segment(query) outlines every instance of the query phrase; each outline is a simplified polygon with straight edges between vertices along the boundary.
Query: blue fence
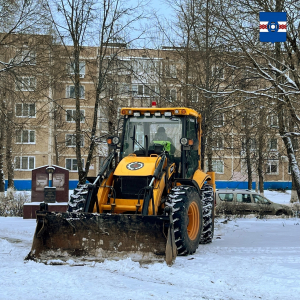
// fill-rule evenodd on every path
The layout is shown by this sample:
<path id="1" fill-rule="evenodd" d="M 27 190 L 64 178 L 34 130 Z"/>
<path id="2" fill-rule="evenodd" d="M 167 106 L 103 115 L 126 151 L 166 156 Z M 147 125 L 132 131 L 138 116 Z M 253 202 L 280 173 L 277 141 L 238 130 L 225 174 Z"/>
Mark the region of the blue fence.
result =
<path id="1" fill-rule="evenodd" d="M 246 189 L 248 188 L 248 184 L 247 182 L 235 181 L 216 181 L 216 186 L 218 189 L 229 188 L 233 188 Z M 292 186 L 292 182 L 273 181 L 275 182 L 265 182 L 264 185 L 264 189 L 277 189 L 290 190 Z M 15 189 L 17 190 L 24 191 L 30 191 L 32 186 L 31 185 L 31 180 L 21 180 L 15 179 L 17 180 L 14 180 Z M 77 187 L 78 181 L 79 180 L 70 180 L 69 183 L 69 189 L 72 190 Z M 255 183 L 252 183 L 252 189 L 255 189 Z M 5 183 L 5 189 L 7 189 L 7 180 Z"/>
<path id="2" fill-rule="evenodd" d="M 248 182 L 234 181 L 216 181 L 216 185 L 217 189 L 223 189 L 227 188 L 232 189 L 248 189 Z M 265 190 L 270 189 L 274 189 L 291 190 L 292 186 L 292 184 L 291 182 L 273 181 L 275 182 L 264 182 L 264 188 Z M 254 181 L 252 184 L 252 189 L 254 189 L 256 188 L 256 184 Z"/>

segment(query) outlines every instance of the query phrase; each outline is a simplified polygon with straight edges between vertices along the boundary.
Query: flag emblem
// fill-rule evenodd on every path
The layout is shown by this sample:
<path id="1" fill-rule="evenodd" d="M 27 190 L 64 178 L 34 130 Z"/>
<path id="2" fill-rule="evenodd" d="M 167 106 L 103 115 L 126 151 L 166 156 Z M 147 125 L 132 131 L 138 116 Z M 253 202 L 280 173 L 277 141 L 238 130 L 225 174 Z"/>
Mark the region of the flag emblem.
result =
<path id="1" fill-rule="evenodd" d="M 263 42 L 273 42 L 271 43 L 280 42 L 285 42 L 286 40 L 287 18 L 286 12 L 260 12 L 260 41 Z"/>

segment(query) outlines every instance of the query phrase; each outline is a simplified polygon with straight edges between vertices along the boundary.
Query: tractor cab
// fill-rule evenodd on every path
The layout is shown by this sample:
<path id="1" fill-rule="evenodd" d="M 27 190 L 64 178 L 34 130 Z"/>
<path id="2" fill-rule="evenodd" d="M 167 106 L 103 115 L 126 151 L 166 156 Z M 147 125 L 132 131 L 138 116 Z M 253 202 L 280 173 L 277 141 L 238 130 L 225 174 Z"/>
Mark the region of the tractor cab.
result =
<path id="1" fill-rule="evenodd" d="M 120 111 L 124 117 L 123 131 L 120 150 L 120 160 L 129 155 L 134 154 L 138 157 L 148 157 L 162 154 L 163 152 L 167 153 L 169 164 L 175 163 L 176 167 L 176 177 L 181 178 L 190 178 L 199 166 L 200 150 L 199 140 L 200 134 L 200 120 L 199 115 L 193 110 L 185 108 L 140 108 L 128 109 L 124 108 Z"/>

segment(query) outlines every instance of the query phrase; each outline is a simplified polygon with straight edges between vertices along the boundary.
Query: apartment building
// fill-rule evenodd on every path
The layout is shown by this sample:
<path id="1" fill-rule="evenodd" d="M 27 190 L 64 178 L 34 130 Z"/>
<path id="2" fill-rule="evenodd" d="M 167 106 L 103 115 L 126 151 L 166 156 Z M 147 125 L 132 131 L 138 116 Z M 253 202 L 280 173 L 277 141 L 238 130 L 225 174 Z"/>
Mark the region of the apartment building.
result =
<path id="1" fill-rule="evenodd" d="M 226 109 L 229 103 L 234 103 L 239 100 L 229 96 L 223 97 L 213 94 L 211 102 L 214 108 L 209 110 L 204 90 L 199 88 L 204 68 L 203 57 L 198 53 L 193 53 L 193 63 L 185 61 L 184 48 L 142 49 L 130 49 L 124 44 L 115 43 L 107 45 L 105 55 L 99 65 L 99 47 L 83 47 L 80 54 L 80 90 L 79 88 L 82 161 L 85 165 L 91 139 L 91 130 L 94 118 L 95 102 L 100 74 L 102 87 L 97 115 L 97 125 L 96 130 L 97 144 L 89 170 L 89 176 L 96 176 L 102 162 L 107 155 L 106 136 L 116 130 L 120 133 L 119 111 L 121 107 L 149 107 L 154 100 L 160 106 L 188 106 L 202 113 L 210 126 L 206 131 L 208 136 L 206 141 L 210 148 L 211 165 L 216 173 L 217 188 L 247 187 L 247 167 L 246 158 L 250 156 L 252 163 L 253 184 L 257 180 L 256 169 L 260 131 L 254 124 L 258 116 L 245 116 L 243 109 Z M 9 98 L 9 107 L 12 111 L 13 125 L 6 134 L 6 141 L 11 139 L 14 170 L 14 180 L 16 189 L 31 189 L 31 170 L 46 165 L 58 165 L 70 170 L 70 188 L 74 188 L 78 182 L 75 133 L 75 122 L 76 114 L 74 76 L 74 62 L 72 58 L 72 49 L 51 43 L 51 37 L 46 38 L 36 47 L 31 47 L 38 39 L 31 41 L 19 40 L 12 51 L 9 46 L 4 60 L 9 61 L 19 59 L 19 65 L 15 69 L 18 77 L 10 78 L 11 90 Z M 278 132 L 278 117 L 266 106 L 264 132 L 264 172 L 265 188 L 291 188 L 291 176 L 286 154 Z M 222 90 L 233 76 L 219 58 L 208 67 L 216 91 Z M 209 167 L 206 160 L 204 168 Z M 140 137 L 141 145 L 144 140 Z"/>

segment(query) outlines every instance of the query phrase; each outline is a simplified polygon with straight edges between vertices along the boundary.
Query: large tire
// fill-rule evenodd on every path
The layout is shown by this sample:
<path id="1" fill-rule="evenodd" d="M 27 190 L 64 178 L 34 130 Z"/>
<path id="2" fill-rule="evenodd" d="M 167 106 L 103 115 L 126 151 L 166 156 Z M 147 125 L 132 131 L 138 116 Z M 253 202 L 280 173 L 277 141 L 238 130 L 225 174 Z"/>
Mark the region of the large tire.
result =
<path id="1" fill-rule="evenodd" d="M 70 196 L 70 199 L 68 203 L 68 207 L 67 211 L 70 212 L 82 212 L 84 209 L 87 197 L 88 191 L 88 185 L 86 184 L 83 185 L 79 184 L 78 183 L 77 188 L 74 189 L 74 193 Z"/>
<path id="2" fill-rule="evenodd" d="M 213 239 L 214 233 L 214 195 L 212 185 L 204 184 L 201 190 L 201 198 L 203 209 L 203 229 L 202 234 L 200 240 L 200 244 L 204 244 L 211 243 Z"/>
<path id="3" fill-rule="evenodd" d="M 166 201 L 166 205 L 170 207 L 173 215 L 174 229 L 176 248 L 177 246 L 178 255 L 184 255 L 193 254 L 197 249 L 199 245 L 200 240 L 202 231 L 202 207 L 201 200 L 197 191 L 194 187 L 181 185 L 173 188 L 168 196 Z"/>

